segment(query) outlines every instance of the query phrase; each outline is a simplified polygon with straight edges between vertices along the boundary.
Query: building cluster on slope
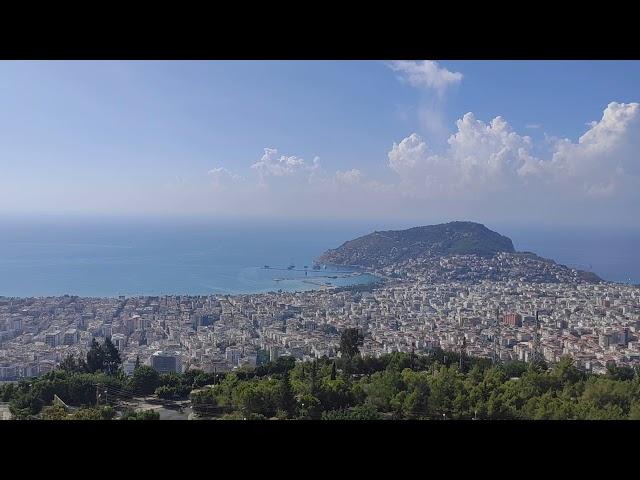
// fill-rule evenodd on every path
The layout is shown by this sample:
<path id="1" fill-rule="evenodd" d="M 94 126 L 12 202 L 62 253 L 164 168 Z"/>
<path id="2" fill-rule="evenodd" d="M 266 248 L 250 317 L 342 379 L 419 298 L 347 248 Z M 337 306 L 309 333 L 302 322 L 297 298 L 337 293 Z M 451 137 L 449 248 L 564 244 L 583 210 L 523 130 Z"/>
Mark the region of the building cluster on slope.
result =
<path id="1" fill-rule="evenodd" d="M 386 277 L 423 280 L 438 283 L 442 283 L 454 281 L 475 282 L 483 280 L 502 281 L 514 280 L 523 282 L 544 283 L 581 283 L 585 281 L 595 282 L 601 280 L 592 274 L 568 267 L 530 253 L 523 252 L 515 253 L 500 252 L 492 256 L 464 255 L 431 256 L 425 255 L 375 268 L 373 272 Z"/>
<path id="2" fill-rule="evenodd" d="M 354 290 L 326 290 L 239 295 L 84 298 L 78 297 L 12 298 L 0 297 L 0 381 L 38 375 L 51 370 L 69 354 L 84 355 L 95 337 L 99 342 L 108 336 L 120 351 L 125 372 L 132 373 L 137 360 L 164 372 L 198 368 L 209 372 L 232 370 L 288 355 L 300 359 L 338 356 L 341 329 L 357 326 L 366 334 L 361 354 L 377 356 L 396 351 L 421 353 L 436 347 L 457 351 L 464 342 L 467 355 L 530 361 L 535 351 L 551 362 L 569 354 L 581 368 L 597 373 L 605 372 L 608 362 L 625 365 L 640 364 L 640 288 L 626 284 L 584 282 L 577 271 L 550 262 L 530 268 L 536 257 L 514 254 L 499 254 L 494 257 L 457 256 L 409 261 L 375 271 L 387 282 L 367 293 Z M 540 322 L 534 320 L 538 310 Z"/>

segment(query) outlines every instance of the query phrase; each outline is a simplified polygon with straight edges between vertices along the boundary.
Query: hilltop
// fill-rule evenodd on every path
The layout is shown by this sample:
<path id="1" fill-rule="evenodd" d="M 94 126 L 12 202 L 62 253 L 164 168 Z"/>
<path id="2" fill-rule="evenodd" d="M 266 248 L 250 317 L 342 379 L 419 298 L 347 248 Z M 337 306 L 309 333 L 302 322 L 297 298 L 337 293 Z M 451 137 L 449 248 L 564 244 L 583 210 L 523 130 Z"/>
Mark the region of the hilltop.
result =
<path id="1" fill-rule="evenodd" d="M 405 230 L 375 232 L 347 242 L 335 249 L 328 250 L 317 259 L 316 263 L 357 266 L 373 270 L 384 276 L 414 280 L 427 280 L 432 282 L 475 281 L 487 280 L 498 281 L 512 280 L 531 282 L 569 283 L 596 282 L 602 281 L 596 274 L 571 268 L 529 252 L 516 252 L 511 239 L 489 229 L 481 224 L 470 222 L 451 222 L 437 225 L 416 227 Z"/>
<path id="2" fill-rule="evenodd" d="M 515 253 L 511 239 L 491 230 L 479 223 L 457 221 L 443 224 L 416 227 L 404 230 L 378 231 L 346 242 L 338 248 L 329 250 L 320 256 L 317 261 L 323 263 L 369 267 L 387 265 L 421 257 L 434 257 L 450 255 L 476 255 L 490 257 L 500 252 Z"/>

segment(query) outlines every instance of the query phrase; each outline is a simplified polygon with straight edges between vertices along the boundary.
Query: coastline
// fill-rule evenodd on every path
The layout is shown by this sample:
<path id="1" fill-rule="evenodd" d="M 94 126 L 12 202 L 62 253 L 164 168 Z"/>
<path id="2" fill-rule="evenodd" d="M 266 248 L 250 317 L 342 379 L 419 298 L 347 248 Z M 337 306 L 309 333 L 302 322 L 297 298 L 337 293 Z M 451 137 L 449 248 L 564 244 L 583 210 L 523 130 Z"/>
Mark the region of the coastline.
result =
<path id="1" fill-rule="evenodd" d="M 266 288 L 260 287 L 251 291 L 244 290 L 236 291 L 232 289 L 224 291 L 214 287 L 209 287 L 207 292 L 199 291 L 168 291 L 158 292 L 153 289 L 144 289 L 139 292 L 120 291 L 114 294 L 97 294 L 90 295 L 68 292 L 58 294 L 8 295 L 0 291 L 0 299 L 33 299 L 62 298 L 105 299 L 159 297 L 167 296 L 172 297 L 197 297 L 220 296 L 229 297 L 249 295 L 260 295 L 278 293 L 300 293 L 316 291 L 328 291 L 356 287 L 362 287 L 374 284 L 380 284 L 383 280 L 380 276 L 362 269 L 328 264 L 329 270 L 320 270 L 288 269 L 284 267 L 245 267 L 238 270 L 238 275 L 245 271 L 262 272 L 266 271 L 293 272 L 299 273 L 304 272 L 312 273 L 308 276 L 263 279 L 260 281 L 274 283 L 271 287 Z M 298 288 L 303 284 L 310 288 Z M 351 280 L 356 280 L 345 284 L 341 282 L 349 282 Z"/>

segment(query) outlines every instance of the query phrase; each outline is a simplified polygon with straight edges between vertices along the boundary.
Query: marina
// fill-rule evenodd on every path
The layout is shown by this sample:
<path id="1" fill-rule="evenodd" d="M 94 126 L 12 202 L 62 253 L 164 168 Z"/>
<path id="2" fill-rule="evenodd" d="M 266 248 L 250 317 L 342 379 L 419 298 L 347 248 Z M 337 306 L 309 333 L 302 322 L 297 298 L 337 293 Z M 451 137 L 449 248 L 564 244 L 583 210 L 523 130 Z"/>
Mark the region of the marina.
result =
<path id="1" fill-rule="evenodd" d="M 288 277 L 290 278 L 276 277 L 271 280 L 276 282 L 291 281 L 300 281 L 303 283 L 313 285 L 317 285 L 325 288 L 333 286 L 330 281 L 321 281 L 324 280 L 328 280 L 345 279 L 362 276 L 362 272 L 356 271 L 335 271 L 336 275 L 318 274 L 312 274 L 313 280 L 308 279 L 308 270 L 301 270 L 299 269 L 295 270 L 274 267 L 269 267 L 270 270 L 281 270 L 301 272 L 305 272 L 305 279 L 298 277 Z"/>
<path id="2" fill-rule="evenodd" d="M 290 265 L 287 267 L 273 267 L 268 265 L 264 265 L 261 269 L 278 270 L 285 271 L 302 272 L 306 273 L 309 272 L 307 265 L 303 268 L 298 268 L 296 269 L 294 265 Z M 331 270 L 332 273 L 349 275 L 354 276 L 361 275 L 361 272 L 350 270 Z M 318 266 L 314 266 L 313 270 L 317 271 L 323 269 L 321 270 L 326 270 L 328 266 L 324 265 L 322 267 Z"/>

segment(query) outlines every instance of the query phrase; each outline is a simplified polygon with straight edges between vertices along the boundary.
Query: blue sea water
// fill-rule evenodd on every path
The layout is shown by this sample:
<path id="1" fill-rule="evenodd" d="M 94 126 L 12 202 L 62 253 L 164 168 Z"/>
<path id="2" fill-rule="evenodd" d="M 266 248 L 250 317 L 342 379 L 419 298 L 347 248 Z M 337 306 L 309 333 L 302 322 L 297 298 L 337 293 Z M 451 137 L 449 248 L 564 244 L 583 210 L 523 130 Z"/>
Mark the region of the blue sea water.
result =
<path id="1" fill-rule="evenodd" d="M 580 227 L 548 227 L 536 228 L 532 227 L 525 228 L 507 227 L 498 231 L 511 238 L 516 249 L 520 251 L 531 251 L 543 257 L 552 259 L 559 263 L 583 270 L 594 272 L 605 280 L 625 283 L 640 284 L 640 230 L 633 228 L 596 227 L 592 228 Z"/>
<path id="2" fill-rule="evenodd" d="M 316 282 L 343 285 L 372 282 L 374 278 L 368 275 L 350 276 L 342 271 L 312 270 L 313 260 L 328 248 L 335 248 L 345 241 L 370 232 L 400 226 L 368 223 L 257 221 L 253 222 L 165 220 L 81 219 L 3 219 L 0 223 L 0 296 L 39 296 L 56 295 L 107 296 L 130 295 L 258 293 L 277 290 L 298 291 L 319 288 Z M 530 229 L 501 227 L 494 229 L 513 239 L 516 250 L 528 250 L 578 268 L 592 270 L 607 280 L 640 283 L 640 260 L 636 252 L 640 239 L 640 233 L 588 230 L 563 230 L 543 231 Z M 293 271 L 285 269 L 290 264 L 297 266 Z"/>
<path id="3" fill-rule="evenodd" d="M 320 282 L 340 286 L 372 282 L 375 278 L 366 274 L 355 276 L 345 274 L 346 269 L 313 270 L 313 260 L 325 250 L 340 244 L 345 240 L 364 233 L 347 225 L 289 224 L 282 222 L 255 222 L 240 224 L 230 222 L 133 220 L 82 221 L 76 220 L 2 222 L 0 229 L 0 296 L 26 296 L 71 295 L 94 296 L 185 294 L 201 295 L 212 294 L 256 293 L 279 290 L 298 291 L 317 289 Z M 288 265 L 295 265 L 295 269 L 287 270 Z"/>

